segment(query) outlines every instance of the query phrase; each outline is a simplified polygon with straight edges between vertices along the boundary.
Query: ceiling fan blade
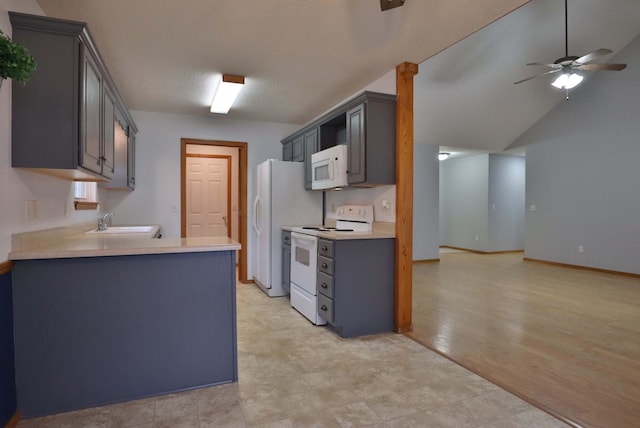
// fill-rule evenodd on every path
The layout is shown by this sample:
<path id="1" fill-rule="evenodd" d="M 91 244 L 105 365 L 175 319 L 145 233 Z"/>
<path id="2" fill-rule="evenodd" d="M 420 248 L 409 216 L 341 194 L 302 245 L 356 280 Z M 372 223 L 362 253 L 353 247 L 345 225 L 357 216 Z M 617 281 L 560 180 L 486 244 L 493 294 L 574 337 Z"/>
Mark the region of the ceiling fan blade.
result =
<path id="1" fill-rule="evenodd" d="M 518 84 L 535 78 L 545 75 L 555 73 L 561 71 L 561 69 L 553 69 L 555 70 L 550 70 L 527 78 L 516 82 L 514 82 L 514 84 Z"/>
<path id="2" fill-rule="evenodd" d="M 625 64 L 621 64 L 599 63 L 593 63 L 589 64 L 585 64 L 574 67 L 581 70 L 589 71 L 610 70 L 615 71 L 619 71 L 625 69 L 627 65 Z"/>
<path id="3" fill-rule="evenodd" d="M 544 66 L 552 68 L 560 68 L 563 66 L 559 64 L 554 64 L 542 63 L 534 62 L 532 63 L 527 63 L 526 65 Z"/>
<path id="4" fill-rule="evenodd" d="M 596 58 L 602 56 L 610 54 L 614 51 L 604 48 L 602 48 L 597 50 L 583 56 L 575 60 L 576 63 L 584 64 L 591 61 Z"/>

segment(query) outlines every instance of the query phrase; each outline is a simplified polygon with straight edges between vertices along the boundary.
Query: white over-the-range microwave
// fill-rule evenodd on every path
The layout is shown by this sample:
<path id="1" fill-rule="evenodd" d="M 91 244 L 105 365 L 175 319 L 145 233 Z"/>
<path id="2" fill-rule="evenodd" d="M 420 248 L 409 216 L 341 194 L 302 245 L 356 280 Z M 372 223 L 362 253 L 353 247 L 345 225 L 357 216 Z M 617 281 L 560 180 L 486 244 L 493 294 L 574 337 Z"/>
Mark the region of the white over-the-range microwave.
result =
<path id="1" fill-rule="evenodd" d="M 330 189 L 343 187 L 348 185 L 347 174 L 347 145 L 340 144 L 312 154 L 311 156 L 312 178 L 312 189 L 317 190 Z"/>

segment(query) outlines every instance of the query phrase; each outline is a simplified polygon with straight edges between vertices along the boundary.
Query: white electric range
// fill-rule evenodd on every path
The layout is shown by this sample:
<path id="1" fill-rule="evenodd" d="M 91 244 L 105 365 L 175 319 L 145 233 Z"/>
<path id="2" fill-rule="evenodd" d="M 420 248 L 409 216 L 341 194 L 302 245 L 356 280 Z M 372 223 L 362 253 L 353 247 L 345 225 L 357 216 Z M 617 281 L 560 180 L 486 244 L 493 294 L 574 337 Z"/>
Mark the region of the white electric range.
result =
<path id="1" fill-rule="evenodd" d="M 317 305 L 317 258 L 318 234 L 325 233 L 371 233 L 374 218 L 373 205 L 345 205 L 337 208 L 336 227 L 318 226 L 309 226 L 293 227 L 291 235 L 291 275 L 290 292 L 291 306 L 298 311 L 316 325 L 323 325 L 327 322 L 318 314 Z"/>

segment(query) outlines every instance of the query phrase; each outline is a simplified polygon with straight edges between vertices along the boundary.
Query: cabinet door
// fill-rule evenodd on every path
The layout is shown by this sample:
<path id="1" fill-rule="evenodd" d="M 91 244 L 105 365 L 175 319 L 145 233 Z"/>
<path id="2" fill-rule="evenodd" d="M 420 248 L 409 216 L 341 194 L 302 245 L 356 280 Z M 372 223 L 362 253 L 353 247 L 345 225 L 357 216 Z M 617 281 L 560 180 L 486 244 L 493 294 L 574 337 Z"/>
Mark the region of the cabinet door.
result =
<path id="1" fill-rule="evenodd" d="M 304 134 L 304 147 L 305 179 L 305 189 L 311 189 L 312 185 L 312 174 L 311 159 L 311 155 L 319 150 L 319 128 L 314 128 L 313 130 L 309 131 Z"/>
<path id="2" fill-rule="evenodd" d="M 102 173 L 102 159 L 101 148 L 102 130 L 101 126 L 102 120 L 102 77 L 95 61 L 88 51 L 84 50 L 83 61 L 82 91 L 81 106 L 81 124 L 80 165 L 87 169 L 98 173 Z"/>
<path id="3" fill-rule="evenodd" d="M 293 159 L 293 153 L 292 149 L 293 145 L 292 141 L 288 141 L 284 143 L 282 148 L 283 152 L 283 161 L 292 161 Z"/>
<path id="4" fill-rule="evenodd" d="M 297 162 L 301 162 L 304 161 L 304 135 L 295 138 L 292 142 L 292 151 L 293 155 L 292 160 Z"/>
<path id="5" fill-rule="evenodd" d="M 105 84 L 104 88 L 103 99 L 103 134 L 102 157 L 103 164 L 102 167 L 102 175 L 109 178 L 113 178 L 115 171 L 115 128 L 116 124 L 115 111 L 115 104 L 114 97 L 109 89 Z"/>
<path id="6" fill-rule="evenodd" d="M 349 184 L 361 183 L 366 181 L 365 160 L 365 143 L 366 139 L 365 130 L 365 124 L 366 104 L 361 104 L 347 112 L 346 130 L 347 134 L 348 156 L 348 180 Z"/>
<path id="7" fill-rule="evenodd" d="M 129 131 L 127 154 L 127 176 L 128 186 L 131 190 L 135 190 L 135 135 L 131 129 Z"/>

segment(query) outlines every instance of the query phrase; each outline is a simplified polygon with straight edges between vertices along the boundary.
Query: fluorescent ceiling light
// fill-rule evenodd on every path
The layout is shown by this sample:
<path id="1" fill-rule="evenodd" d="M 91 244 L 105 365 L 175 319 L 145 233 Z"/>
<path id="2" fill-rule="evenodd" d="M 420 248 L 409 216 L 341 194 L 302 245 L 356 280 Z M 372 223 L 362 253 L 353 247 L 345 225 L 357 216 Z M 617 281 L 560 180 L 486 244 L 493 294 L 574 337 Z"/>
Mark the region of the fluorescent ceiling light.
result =
<path id="1" fill-rule="evenodd" d="M 442 152 L 440 154 L 439 152 L 438 159 L 440 161 L 442 161 L 446 159 L 450 156 L 450 153 Z"/>
<path id="2" fill-rule="evenodd" d="M 244 77 L 226 74 L 223 74 L 222 79 L 217 89 L 212 102 L 210 111 L 213 113 L 227 114 L 229 111 L 238 94 L 244 85 Z"/>
<path id="3" fill-rule="evenodd" d="M 577 86 L 583 80 L 583 76 L 575 73 L 563 73 L 552 83 L 552 87 L 553 86 L 559 89 L 571 89 Z"/>

